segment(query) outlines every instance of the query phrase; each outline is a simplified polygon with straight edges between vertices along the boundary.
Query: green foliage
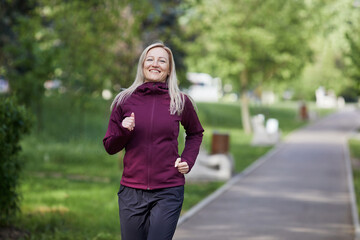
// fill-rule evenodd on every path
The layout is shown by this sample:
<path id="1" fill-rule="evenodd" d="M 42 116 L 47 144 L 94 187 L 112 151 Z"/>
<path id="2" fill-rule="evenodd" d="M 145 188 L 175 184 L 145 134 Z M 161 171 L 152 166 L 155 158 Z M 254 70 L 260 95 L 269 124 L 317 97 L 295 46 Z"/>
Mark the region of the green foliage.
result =
<path id="1" fill-rule="evenodd" d="M 292 81 L 290 88 L 294 90 L 296 98 L 312 100 L 315 99 L 315 91 L 319 86 L 323 86 L 328 90 L 333 90 L 338 96 L 341 95 L 347 100 L 354 101 L 353 93 L 348 90 L 354 88 L 354 84 L 350 80 L 346 68 L 347 63 L 346 54 L 349 50 L 349 45 L 345 37 L 346 32 L 351 32 L 348 22 L 353 22 L 354 17 L 359 13 L 352 5 L 354 0 L 342 0 L 340 1 L 329 1 L 321 7 L 319 14 L 312 15 L 318 17 L 319 26 L 315 35 L 309 41 L 314 52 L 313 61 L 307 64 L 302 74 L 296 81 Z"/>
<path id="2" fill-rule="evenodd" d="M 36 114 L 37 118 L 38 129 L 41 129 L 42 123 L 42 100 L 44 93 L 44 82 L 53 78 L 54 69 L 53 60 L 56 52 L 56 48 L 52 48 L 51 42 L 53 33 L 49 28 L 44 27 L 43 19 L 41 15 L 37 10 L 38 1 L 34 0 L 25 2 L 17 1 L 2 1 L 6 14 L 5 21 L 0 23 L 4 29 L 4 35 L 0 37 L 0 44 L 3 43 L 3 48 L 0 48 L 0 57 L 2 61 L 0 65 L 0 71 L 9 82 L 11 95 L 16 96 L 20 104 L 24 104 Z"/>
<path id="3" fill-rule="evenodd" d="M 183 20 L 189 32 L 196 40 L 188 45 L 189 56 L 187 62 L 191 71 L 207 72 L 214 76 L 220 76 L 224 82 L 230 82 L 239 87 L 248 88 L 270 79 L 290 79 L 298 75 L 306 62 L 310 60 L 311 51 L 307 41 L 312 29 L 309 25 L 310 17 L 313 13 L 312 8 L 303 1 L 280 1 L 276 0 L 258 1 L 243 0 L 239 2 L 230 0 L 224 1 L 214 0 L 210 1 L 203 1 L 195 6 Z M 248 76 L 246 82 L 240 82 L 240 74 L 246 70 Z M 195 24 L 201 22 L 203 24 Z"/>
<path id="4" fill-rule="evenodd" d="M 12 94 L 17 96 L 19 103 L 29 106 L 33 105 L 38 108 L 44 91 L 43 85 L 44 81 L 48 79 L 51 71 L 51 60 L 47 50 L 43 48 L 43 38 L 39 31 L 41 30 L 41 20 L 39 16 L 36 12 L 36 1 L 28 1 L 25 3 L 18 1 L 2 1 L 1 11 L 5 10 L 4 17 L 0 22 L 1 31 L 0 40 L 0 64 L 2 73 L 10 82 Z"/>
<path id="5" fill-rule="evenodd" d="M 12 59 L 5 51 L 3 51 L 6 45 L 11 43 L 16 40 L 16 35 L 13 30 L 13 27 L 19 24 L 18 20 L 19 16 L 27 16 L 30 11 L 35 7 L 34 1 L 26 1 L 26 2 L 19 0 L 14 0 L 10 1 L 9 0 L 5 1 L 0 1 L 0 16 L 2 16 L 0 19 L 0 70 L 4 72 L 4 67 L 6 68 L 11 63 Z M 4 74 L 1 71 L 0 74 Z"/>
<path id="6" fill-rule="evenodd" d="M 351 139 L 349 140 L 349 144 L 350 152 L 352 157 L 357 159 L 360 160 L 360 140 L 356 139 Z"/>
<path id="7" fill-rule="evenodd" d="M 176 20 L 179 14 L 176 8 L 180 4 L 157 1 L 150 3 L 141 3 L 127 0 L 123 1 L 114 0 L 98 1 L 60 1 L 38 0 L 36 8 L 26 20 L 20 22 L 20 29 L 26 29 L 26 37 L 21 31 L 17 34 L 19 39 L 29 40 L 30 41 L 16 43 L 20 53 L 28 54 L 21 59 L 29 59 L 29 51 L 32 58 L 36 60 L 41 57 L 45 59 L 44 63 L 48 64 L 52 68 L 40 66 L 30 68 L 34 73 L 38 69 L 49 69 L 51 74 L 46 77 L 30 77 L 31 80 L 43 81 L 56 78 L 62 80 L 63 84 L 67 91 L 74 92 L 79 95 L 84 94 L 88 95 L 95 94 L 99 95 L 104 88 L 119 91 L 121 87 L 128 87 L 133 81 L 137 65 L 138 57 L 144 44 L 159 39 L 164 41 L 173 47 L 179 65 L 179 69 L 183 69 L 182 58 L 183 54 L 178 39 L 174 33 L 180 31 Z M 31 46 L 30 50 L 24 51 L 24 46 Z M 39 47 L 43 52 L 36 51 Z"/>
<path id="8" fill-rule="evenodd" d="M 143 17 L 137 9 L 131 5 L 131 1 L 123 1 L 107 0 L 102 3 L 99 1 L 72 1 L 68 2 L 58 1 L 44 1 L 44 5 L 40 10 L 45 11 L 47 8 L 48 16 L 54 24 L 52 28 L 56 35 L 56 46 L 61 50 L 55 59 L 55 63 L 57 71 L 56 77 L 62 80 L 64 85 L 69 91 L 73 91 L 79 94 L 86 94 L 101 93 L 103 88 L 112 88 L 116 83 L 126 87 L 132 81 L 134 70 L 136 66 L 139 44 L 141 44 L 139 34 L 139 30 Z"/>
<path id="9" fill-rule="evenodd" d="M 21 169 L 21 162 L 17 155 L 20 150 L 19 142 L 23 135 L 29 132 L 30 126 L 30 118 L 23 107 L 19 107 L 13 100 L 7 98 L 5 99 L 1 99 L 0 104 L 0 182 L 0 190 L 1 194 L 0 203 L 0 223 L 6 223 L 9 217 L 13 217 L 18 208 L 19 202 L 19 196 L 17 192 L 19 181 L 19 176 Z"/>
<path id="10" fill-rule="evenodd" d="M 41 108 L 41 102 L 44 92 L 44 82 L 53 77 L 53 64 L 52 60 L 55 50 L 46 46 L 50 34 L 46 31 L 41 29 L 41 20 L 35 13 L 33 17 L 20 17 L 16 20 L 20 23 L 13 28 L 14 31 L 17 37 L 12 43 L 7 45 L 5 49 L 6 53 L 11 56 L 11 62 L 8 67 L 6 77 L 9 79 L 11 88 L 12 94 L 16 96 L 20 103 L 35 109 Z"/>
<path id="11" fill-rule="evenodd" d="M 349 77 L 353 80 L 355 88 L 356 88 L 358 95 L 360 95 L 360 67 L 359 69 L 360 63 L 360 18 L 359 16 L 351 22 L 349 23 L 350 27 L 349 31 L 346 34 L 346 38 L 350 47 L 348 52 L 346 53 L 349 59 L 347 67 L 347 73 Z"/>
<path id="12" fill-rule="evenodd" d="M 307 1 L 265 0 L 256 1 L 250 0 L 212 0 L 199 2 L 189 1 L 194 7 L 182 20 L 183 26 L 188 30 L 189 38 L 196 39 L 186 47 L 189 54 L 187 61 L 190 71 L 207 73 L 222 79 L 223 83 L 231 83 L 241 95 L 242 122 L 246 134 L 251 132 L 250 118 L 247 95 L 248 91 L 268 81 L 290 80 L 299 76 L 306 63 L 311 60 L 312 53 L 308 39 L 314 32 L 314 27 L 312 15 L 316 15 L 317 5 Z"/>
<path id="13" fill-rule="evenodd" d="M 340 93 L 341 96 L 343 96 L 345 101 L 348 102 L 358 102 L 359 94 L 359 88 L 357 87 L 352 86 L 354 85 L 350 85 L 345 87 L 344 87 Z"/>
<path id="14" fill-rule="evenodd" d="M 176 20 L 181 13 L 178 7 L 180 2 L 172 2 L 157 0 L 147 2 L 110 0 L 102 1 L 70 1 L 34 0 L 22 5 L 17 1 L 3 1 L 0 10 L 6 17 L 0 20 L 0 29 L 5 29 L 0 34 L 0 62 L 0 71 L 10 83 L 11 94 L 16 95 L 20 102 L 27 105 L 37 114 L 38 131 L 44 128 L 44 113 L 42 108 L 44 92 L 44 81 L 57 79 L 62 81 L 62 85 L 59 91 L 69 93 L 74 105 L 84 114 L 89 96 L 99 96 L 104 88 L 118 93 L 121 88 L 128 87 L 134 80 L 138 59 L 144 44 L 156 40 L 162 40 L 173 49 L 178 71 L 181 79 L 185 77 L 185 70 L 183 62 L 184 54 L 181 38 L 181 30 Z M 83 129 L 85 119 L 79 114 L 79 130 Z"/>

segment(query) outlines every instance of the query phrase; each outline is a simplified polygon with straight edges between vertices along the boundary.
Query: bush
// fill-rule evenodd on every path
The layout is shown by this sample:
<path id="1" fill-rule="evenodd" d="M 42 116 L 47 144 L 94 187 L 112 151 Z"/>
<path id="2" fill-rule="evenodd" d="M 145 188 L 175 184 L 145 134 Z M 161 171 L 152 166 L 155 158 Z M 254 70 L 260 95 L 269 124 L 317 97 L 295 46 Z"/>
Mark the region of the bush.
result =
<path id="1" fill-rule="evenodd" d="M 343 96 L 346 102 L 357 102 L 358 100 L 359 91 L 357 90 L 358 89 L 350 86 L 342 90 L 343 91 L 339 94 L 342 96 Z"/>
<path id="2" fill-rule="evenodd" d="M 22 136 L 29 131 L 31 123 L 30 119 L 30 115 L 26 112 L 24 108 L 16 105 L 15 101 L 9 98 L 0 98 L 0 223 L 3 224 L 7 222 L 11 216 L 15 214 L 18 209 L 19 196 L 16 192 L 21 168 L 20 159 L 16 156 L 21 149 L 19 142 Z"/>

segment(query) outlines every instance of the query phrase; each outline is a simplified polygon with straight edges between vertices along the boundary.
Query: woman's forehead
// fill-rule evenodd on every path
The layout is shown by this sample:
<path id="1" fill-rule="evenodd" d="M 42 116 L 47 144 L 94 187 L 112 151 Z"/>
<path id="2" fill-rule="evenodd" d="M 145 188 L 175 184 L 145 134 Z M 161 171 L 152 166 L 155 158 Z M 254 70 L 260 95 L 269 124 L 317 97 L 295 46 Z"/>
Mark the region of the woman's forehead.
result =
<path id="1" fill-rule="evenodd" d="M 153 48 L 148 51 L 146 56 L 149 57 L 149 56 L 156 57 L 163 57 L 168 59 L 169 58 L 169 54 L 168 53 L 164 48 L 160 47 L 155 47 Z"/>

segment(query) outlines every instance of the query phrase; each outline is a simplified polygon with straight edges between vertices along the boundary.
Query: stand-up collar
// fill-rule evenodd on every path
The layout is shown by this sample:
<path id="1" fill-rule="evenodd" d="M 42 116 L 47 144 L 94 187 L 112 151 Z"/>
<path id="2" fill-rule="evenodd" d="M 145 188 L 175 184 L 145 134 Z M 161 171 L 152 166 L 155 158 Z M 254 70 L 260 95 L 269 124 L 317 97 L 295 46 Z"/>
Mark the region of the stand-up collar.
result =
<path id="1" fill-rule="evenodd" d="M 137 92 L 144 94 L 150 94 L 154 93 L 163 94 L 168 93 L 168 88 L 167 83 L 159 82 L 145 82 L 136 89 L 136 93 Z"/>

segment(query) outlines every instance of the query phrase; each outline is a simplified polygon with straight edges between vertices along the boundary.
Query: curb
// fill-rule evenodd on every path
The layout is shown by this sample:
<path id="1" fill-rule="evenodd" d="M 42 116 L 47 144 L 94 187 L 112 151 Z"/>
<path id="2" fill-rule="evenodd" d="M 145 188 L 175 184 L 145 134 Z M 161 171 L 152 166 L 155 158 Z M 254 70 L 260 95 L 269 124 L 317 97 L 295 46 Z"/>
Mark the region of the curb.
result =
<path id="1" fill-rule="evenodd" d="M 345 136 L 345 141 L 343 145 L 343 150 L 344 156 L 346 163 L 346 167 L 348 179 L 348 185 L 350 197 L 351 211 L 354 228 L 354 240 L 360 240 L 360 228 L 359 221 L 357 204 L 356 200 L 356 196 L 354 188 L 353 176 L 353 172 L 351 163 L 350 152 L 348 145 L 348 141 L 350 138 L 351 134 L 349 134 L 346 138 Z"/>
<path id="2" fill-rule="evenodd" d="M 277 153 L 283 148 L 284 144 L 283 142 L 276 145 L 269 151 L 264 155 L 256 160 L 243 171 L 237 174 L 229 180 L 221 187 L 204 199 L 194 206 L 192 208 L 179 218 L 177 226 L 179 226 L 185 222 L 193 216 L 207 205 L 220 196 L 238 182 L 254 171 L 259 167 L 268 159 Z"/>

